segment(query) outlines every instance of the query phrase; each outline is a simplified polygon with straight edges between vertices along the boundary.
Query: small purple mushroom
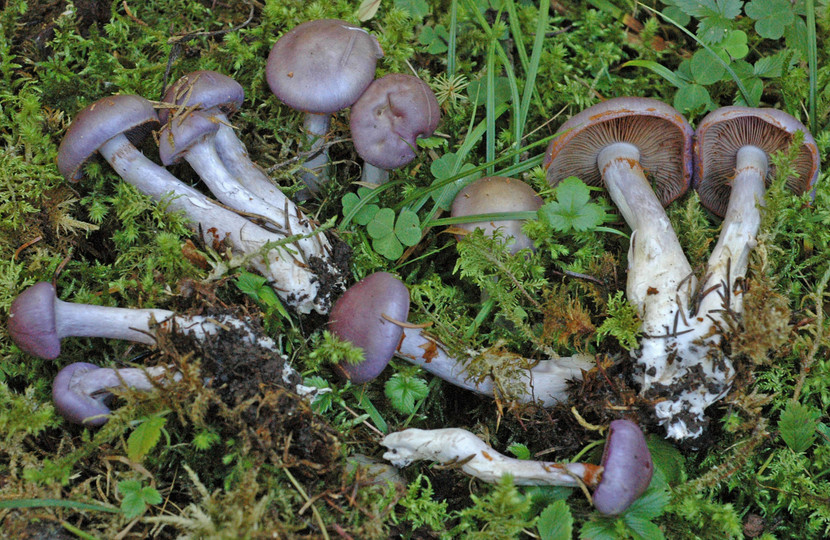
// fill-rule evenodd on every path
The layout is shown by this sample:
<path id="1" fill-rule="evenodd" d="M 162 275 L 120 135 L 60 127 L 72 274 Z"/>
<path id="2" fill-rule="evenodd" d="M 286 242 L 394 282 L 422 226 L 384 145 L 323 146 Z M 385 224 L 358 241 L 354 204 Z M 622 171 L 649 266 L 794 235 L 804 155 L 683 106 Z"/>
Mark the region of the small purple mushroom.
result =
<path id="1" fill-rule="evenodd" d="M 124 368 L 120 369 L 102 368 L 89 363 L 79 362 L 70 364 L 59 371 L 53 382 L 52 389 L 53 402 L 58 413 L 71 423 L 95 427 L 105 424 L 108 420 L 110 411 L 108 404 L 112 397 L 111 389 L 125 387 L 141 391 L 150 391 L 162 384 L 160 380 L 168 371 L 168 367 L 158 366 L 144 369 L 136 368 Z"/>
<path id="2" fill-rule="evenodd" d="M 267 60 L 266 77 L 272 92 L 284 103 L 294 109 L 305 113 L 304 128 L 312 143 L 311 150 L 318 154 L 303 165 L 309 172 L 301 177 L 312 193 L 319 191 L 319 185 L 328 181 L 328 155 L 323 146 L 324 138 L 328 131 L 330 115 L 353 104 L 367 88 L 374 78 L 377 60 L 382 57 L 383 53 L 376 38 L 364 30 L 341 20 L 326 19 L 306 22 L 297 26 L 284 34 L 274 45 Z"/>
<path id="3" fill-rule="evenodd" d="M 408 74 L 390 74 L 373 81 L 352 107 L 350 117 L 350 128 L 356 152 L 365 160 L 362 178 L 365 182 L 382 184 L 388 181 L 388 171 L 402 166 L 415 159 L 418 138 L 431 136 L 440 121 L 440 108 L 436 98 L 430 87 L 418 78 Z"/>
<path id="4" fill-rule="evenodd" d="M 600 467 L 585 463 L 562 463 L 516 459 L 502 455 L 472 433 L 458 428 L 423 430 L 413 428 L 387 435 L 380 443 L 388 449 L 383 457 L 399 468 L 421 459 L 459 466 L 463 472 L 488 483 L 496 483 L 506 474 L 511 475 L 516 485 L 522 485 L 578 487 L 582 485 L 595 489 L 593 502 L 599 512 L 606 515 L 617 515 L 623 512 L 646 491 L 653 475 L 653 464 L 643 433 L 636 424 L 628 420 L 615 420 L 611 424 Z"/>
<path id="5" fill-rule="evenodd" d="M 467 370 L 467 363 L 478 354 L 490 354 L 485 352 L 471 354 L 469 359 L 458 359 L 449 354 L 443 344 L 416 328 L 403 328 L 387 319 L 405 322 L 409 306 L 409 293 L 404 283 L 388 273 L 375 273 L 348 289 L 333 306 L 329 321 L 329 330 L 342 339 L 350 342 L 364 350 L 365 361 L 356 365 L 341 364 L 337 367 L 354 383 L 364 383 L 377 377 L 395 355 L 454 385 L 490 397 L 498 396 L 523 403 L 537 402 L 547 407 L 567 398 L 567 380 L 581 378 L 582 370 L 590 369 L 593 359 L 585 355 L 536 361 L 525 361 L 533 368 L 517 368 L 515 379 L 496 385 L 492 378 L 473 380 Z"/>

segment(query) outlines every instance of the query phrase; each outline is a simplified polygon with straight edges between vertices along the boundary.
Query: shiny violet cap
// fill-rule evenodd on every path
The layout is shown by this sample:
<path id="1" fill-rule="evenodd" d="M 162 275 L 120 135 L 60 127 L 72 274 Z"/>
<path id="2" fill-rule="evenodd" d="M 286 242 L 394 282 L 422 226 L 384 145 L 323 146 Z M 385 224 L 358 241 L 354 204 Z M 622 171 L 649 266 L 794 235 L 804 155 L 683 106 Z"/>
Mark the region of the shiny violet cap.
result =
<path id="1" fill-rule="evenodd" d="M 652 478 L 654 466 L 643 432 L 636 423 L 625 419 L 619 419 L 611 422 L 608 436 L 601 462 L 603 469 L 602 478 L 593 495 L 593 503 L 599 512 L 606 515 L 617 515 L 624 511 L 647 490 Z"/>
<path id="2" fill-rule="evenodd" d="M 350 127 L 355 148 L 359 155 L 367 162 L 381 169 L 388 170 L 400 167 L 410 162 L 416 156 L 417 138 L 431 136 L 440 121 L 440 109 L 436 97 L 428 85 L 415 76 L 404 74 L 391 74 L 373 81 L 351 108 Z"/>
<path id="3" fill-rule="evenodd" d="M 244 89 L 240 84 L 230 77 L 214 71 L 200 70 L 186 74 L 176 81 L 165 93 L 161 101 L 178 105 L 187 108 L 192 108 L 196 107 L 202 110 L 218 109 L 226 115 L 231 115 L 239 109 L 244 100 Z M 158 112 L 161 123 L 166 123 L 172 109 L 162 108 Z"/>
<path id="4" fill-rule="evenodd" d="M 139 144 L 150 131 L 159 125 L 158 117 L 152 105 L 148 100 L 136 95 L 116 95 L 103 98 L 88 106 L 78 113 L 66 132 L 58 150 L 57 163 L 59 171 L 66 179 L 74 182 L 81 179 L 83 166 L 98 150 L 107 141 L 118 135 L 123 134 L 134 144 Z"/>
<path id="5" fill-rule="evenodd" d="M 383 53 L 376 38 L 364 30 L 341 20 L 325 19 L 306 22 L 297 26 L 286 33 L 275 43 L 269 55 L 266 66 L 266 79 L 273 93 L 288 106 L 306 113 L 329 114 L 352 105 L 374 79 L 377 60 L 382 57 Z"/>
<path id="6" fill-rule="evenodd" d="M 368 276 L 348 289 L 334 304 L 330 313 L 328 327 L 330 331 L 341 339 L 363 349 L 365 360 L 355 365 L 343 363 L 338 366 L 345 377 L 355 384 L 367 382 L 377 377 L 390 361 L 401 339 L 403 330 L 400 326 L 385 319 L 383 315 L 397 321 L 406 322 L 409 310 L 409 293 L 404 283 L 391 274 L 384 272 L 378 272 Z"/>
<path id="7" fill-rule="evenodd" d="M 100 426 L 108 421 L 108 416 L 111 411 L 105 402 L 113 396 L 108 392 L 98 396 L 88 395 L 79 390 L 78 380 L 82 377 L 87 377 L 102 368 L 89 363 L 78 362 L 70 364 L 59 371 L 53 382 L 52 389 L 53 402 L 57 412 L 69 422 L 94 427 Z"/>
<path id="8" fill-rule="evenodd" d="M 547 170 L 547 180 L 553 187 L 566 177 L 576 176 L 589 185 L 602 186 L 602 179 L 597 164 L 597 156 L 602 149 L 614 143 L 625 142 L 636 146 L 641 154 L 639 162 L 653 186 L 659 201 L 665 206 L 685 193 L 691 184 L 693 168 L 693 131 L 687 120 L 672 107 L 655 99 L 636 97 L 622 97 L 607 100 L 586 109 L 572 117 L 560 127 L 558 136 L 548 146 L 543 165 Z"/>
<path id="9" fill-rule="evenodd" d="M 45 359 L 55 359 L 60 355 L 61 345 L 61 337 L 58 332 L 56 322 L 55 303 L 57 299 L 55 288 L 48 282 L 40 282 L 26 289 L 15 298 L 9 310 L 8 331 L 11 338 L 24 352 Z"/>
<path id="10" fill-rule="evenodd" d="M 166 167 L 183 159 L 185 154 L 196 144 L 200 143 L 213 136 L 219 130 L 219 123 L 212 120 L 209 115 L 197 110 L 178 115 L 174 115 L 168 123 L 163 126 L 159 133 L 159 153 L 161 161 Z"/>
<path id="11" fill-rule="evenodd" d="M 716 215 L 724 217 L 731 192 L 730 181 L 735 175 L 736 158 L 738 150 L 744 146 L 754 146 L 762 150 L 768 155 L 788 148 L 796 131 L 804 132 L 804 139 L 798 155 L 793 165 L 797 174 L 787 179 L 787 186 L 798 195 L 809 190 L 814 186 L 819 173 L 820 160 L 816 142 L 805 126 L 786 112 L 775 109 L 731 106 L 715 110 L 701 120 L 696 133 L 695 153 L 696 163 L 694 184 L 702 204 Z M 770 163 L 767 179 L 767 184 L 775 175 L 774 165 Z"/>

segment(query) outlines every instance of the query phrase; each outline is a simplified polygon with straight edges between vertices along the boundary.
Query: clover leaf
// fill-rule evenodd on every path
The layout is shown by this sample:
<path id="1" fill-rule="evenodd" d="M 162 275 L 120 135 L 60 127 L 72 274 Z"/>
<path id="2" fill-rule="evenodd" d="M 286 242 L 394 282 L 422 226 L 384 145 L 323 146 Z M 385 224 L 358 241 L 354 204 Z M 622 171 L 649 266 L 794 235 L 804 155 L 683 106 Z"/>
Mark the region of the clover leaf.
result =
<path id="1" fill-rule="evenodd" d="M 361 187 L 357 189 L 357 194 L 353 193 L 348 193 L 342 197 L 341 201 L 344 216 L 348 215 L 353 208 L 371 191 L 369 188 Z M 377 204 L 365 204 L 353 218 L 354 222 L 364 226 L 372 220 L 380 209 Z"/>
<path id="2" fill-rule="evenodd" d="M 554 191 L 556 200 L 543 205 L 538 212 L 539 218 L 555 230 L 561 232 L 567 232 L 572 229 L 576 231 L 586 231 L 597 227 L 606 220 L 607 215 L 602 206 L 596 203 L 590 202 L 590 188 L 576 177 L 568 177 L 558 184 Z"/>
<path id="3" fill-rule="evenodd" d="M 390 260 L 398 259 L 403 253 L 403 245 L 414 246 L 421 240 L 421 227 L 418 215 L 409 210 L 404 210 L 396 217 L 395 212 L 389 208 L 381 208 L 367 225 L 367 232 L 372 239 L 372 247 L 376 252 Z"/>
<path id="4" fill-rule="evenodd" d="M 753 0 L 745 5 L 745 11 L 747 16 L 755 20 L 755 30 L 761 37 L 769 39 L 779 39 L 783 36 L 787 26 L 791 25 L 795 21 L 795 16 L 792 3 L 788 0 Z"/>

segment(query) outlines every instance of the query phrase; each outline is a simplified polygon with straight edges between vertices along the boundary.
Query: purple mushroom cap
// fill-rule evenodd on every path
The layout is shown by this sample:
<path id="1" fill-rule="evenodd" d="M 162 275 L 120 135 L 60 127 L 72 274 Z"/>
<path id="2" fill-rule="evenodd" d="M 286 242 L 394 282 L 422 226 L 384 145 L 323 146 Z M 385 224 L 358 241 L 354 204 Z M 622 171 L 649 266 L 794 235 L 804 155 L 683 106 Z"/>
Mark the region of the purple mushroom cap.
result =
<path id="1" fill-rule="evenodd" d="M 619 419 L 611 422 L 608 437 L 600 464 L 604 468 L 601 480 L 593 495 L 593 502 L 599 512 L 606 515 L 617 515 L 624 511 L 645 492 L 649 485 L 653 474 L 653 462 L 642 431 L 637 424 L 629 420 Z"/>
<path id="2" fill-rule="evenodd" d="M 61 337 L 58 333 L 56 325 L 55 303 L 57 299 L 55 288 L 48 282 L 39 282 L 19 294 L 10 307 L 8 323 L 9 334 L 16 344 L 25 352 L 34 356 L 47 359 L 54 359 L 59 356 L 61 348 Z"/>
<path id="3" fill-rule="evenodd" d="M 693 168 L 693 130 L 683 116 L 672 107 L 655 99 L 635 97 L 622 97 L 607 100 L 582 111 L 572 117 L 560 127 L 558 136 L 548 146 L 543 165 L 547 170 L 547 181 L 554 186 L 566 177 L 577 176 L 586 184 L 599 186 L 603 185 L 597 162 L 597 156 L 601 150 L 614 143 L 623 142 L 636 146 L 640 153 L 640 164 L 653 184 L 655 193 L 664 207 L 687 191 L 691 183 Z"/>
<path id="4" fill-rule="evenodd" d="M 173 116 L 169 122 L 163 126 L 159 133 L 159 154 L 162 162 L 166 167 L 181 160 L 184 156 L 193 146 L 202 142 L 216 133 L 219 128 L 219 124 L 213 121 L 210 116 L 200 111 L 188 111 L 187 113 Z"/>
<path id="5" fill-rule="evenodd" d="M 787 179 L 787 186 L 798 195 L 812 188 L 819 174 L 820 160 L 816 142 L 805 126 L 786 112 L 774 109 L 763 109 L 735 106 L 716 109 L 701 120 L 696 133 L 695 153 L 696 163 L 694 184 L 703 205 L 718 216 L 725 216 L 731 191 L 731 179 L 735 174 L 737 152 L 743 146 L 754 146 L 764 151 L 767 155 L 788 148 L 796 131 L 804 132 L 804 140 L 793 165 L 796 174 Z M 770 164 L 766 180 L 767 186 L 775 174 L 775 166 Z"/>
<path id="6" fill-rule="evenodd" d="M 118 135 L 123 134 L 134 144 L 138 145 L 150 131 L 159 125 L 158 117 L 151 103 L 142 97 L 134 95 L 115 95 L 103 98 L 88 106 L 78 113 L 66 132 L 58 150 L 57 163 L 59 171 L 66 179 L 74 182 L 81 179 L 83 166 L 98 150 L 107 141 Z"/>
<path id="7" fill-rule="evenodd" d="M 287 32 L 275 43 L 268 57 L 266 68 L 266 79 L 273 93 L 288 106 L 303 112 L 318 114 L 330 114 L 353 104 L 373 80 L 377 61 L 383 54 L 377 39 L 366 31 L 341 20 L 326 19 L 305 22 Z"/>
<path id="8" fill-rule="evenodd" d="M 110 393 L 104 393 L 97 397 L 91 396 L 79 391 L 78 379 L 100 368 L 94 364 L 79 362 L 68 365 L 60 370 L 53 382 L 52 390 L 53 402 L 58 413 L 71 423 L 79 424 L 96 427 L 102 425 L 107 422 L 110 411 L 105 402 L 112 397 Z"/>
<path id="9" fill-rule="evenodd" d="M 244 101 L 244 89 L 240 84 L 230 77 L 214 71 L 200 70 L 186 74 L 176 81 L 165 93 L 162 99 L 163 102 L 174 104 L 189 108 L 197 107 L 202 110 L 218 109 L 227 116 L 236 112 Z M 163 108 L 158 112 L 161 123 L 166 123 L 172 109 Z"/>
<path id="10" fill-rule="evenodd" d="M 369 381 L 377 377 L 390 361 L 402 337 L 403 329 L 398 325 L 384 319 L 383 315 L 398 321 L 406 321 L 409 309 L 409 293 L 404 283 L 391 274 L 382 271 L 368 276 L 348 289 L 334 304 L 330 313 L 328 327 L 330 331 L 341 339 L 350 342 L 363 350 L 365 358 L 363 362 L 354 365 L 345 363 L 339 365 L 340 370 L 345 377 L 357 384 Z"/>
<path id="11" fill-rule="evenodd" d="M 431 136 L 440 121 L 440 109 L 436 98 L 429 86 L 418 78 L 408 74 L 391 74 L 372 82 L 363 94 L 352 106 L 350 118 L 350 127 L 355 148 L 359 155 L 367 162 L 379 168 L 387 170 L 403 166 L 415 158 L 416 138 Z"/>

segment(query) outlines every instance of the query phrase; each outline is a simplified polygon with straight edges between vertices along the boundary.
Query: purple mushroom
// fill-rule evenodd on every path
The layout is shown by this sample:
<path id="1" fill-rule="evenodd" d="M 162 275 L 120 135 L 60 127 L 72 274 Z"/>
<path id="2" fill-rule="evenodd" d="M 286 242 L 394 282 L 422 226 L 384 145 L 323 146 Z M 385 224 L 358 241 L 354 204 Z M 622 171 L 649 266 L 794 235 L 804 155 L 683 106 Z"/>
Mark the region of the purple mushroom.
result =
<path id="1" fill-rule="evenodd" d="M 336 294 L 342 283 L 342 273 L 331 261 L 321 258 L 318 264 L 311 264 L 289 247 L 280 246 L 285 236 L 268 231 L 237 214 L 220 206 L 200 192 L 181 182 L 162 167 L 149 160 L 133 145 L 160 123 L 150 101 L 130 94 L 102 98 L 80 112 L 68 129 L 60 146 L 57 159 L 60 172 L 68 179 L 75 181 L 81 179 L 83 165 L 97 153 L 101 154 L 122 178 L 156 201 L 165 200 L 167 211 L 184 213 L 201 233 L 208 245 L 227 240 L 237 254 L 246 256 L 248 264 L 271 280 L 276 291 L 286 302 L 303 314 L 314 310 L 324 314 L 328 312 L 332 294 Z M 324 279 L 330 286 L 323 288 L 319 283 Z"/>
<path id="2" fill-rule="evenodd" d="M 611 424 L 600 467 L 585 463 L 562 463 L 515 459 L 500 454 L 471 432 L 457 428 L 426 430 L 412 428 L 387 435 L 380 443 L 389 450 L 382 456 L 400 468 L 421 459 L 459 466 L 463 472 L 486 482 L 495 483 L 506 474 L 511 474 L 515 485 L 544 485 L 595 488 L 593 502 L 599 512 L 606 515 L 619 515 L 647 490 L 653 474 L 653 464 L 643 433 L 636 424 L 628 420 L 615 420 Z"/>
<path id="3" fill-rule="evenodd" d="M 78 362 L 70 364 L 59 371 L 53 382 L 52 389 L 53 402 L 58 413 L 69 422 L 94 427 L 98 427 L 108 422 L 110 410 L 108 405 L 112 397 L 111 389 L 127 387 L 141 391 L 150 391 L 162 384 L 162 378 L 167 373 L 169 368 L 162 366 L 145 368 L 123 368 L 119 369 L 101 368 L 90 363 Z"/>
<path id="4" fill-rule="evenodd" d="M 305 261 L 315 256 L 324 259 L 331 257 L 331 246 L 324 234 L 314 234 L 312 223 L 271 181 L 261 168 L 249 159 L 246 148 L 236 135 L 228 117 L 242 105 L 244 97 L 243 87 L 230 77 L 213 71 L 195 71 L 180 78 L 164 93 L 163 102 L 173 104 L 174 108 L 162 108 L 159 113 L 160 120 L 170 127 L 160 136 L 160 151 L 162 162 L 166 165 L 181 158 L 195 161 L 191 164 L 216 197 L 224 204 L 242 212 L 264 216 L 269 220 L 262 225 L 286 236 L 306 235 L 291 245 L 301 252 Z M 193 136 L 201 133 L 211 148 L 189 152 L 189 147 L 198 140 L 176 141 L 181 136 Z M 210 126 L 204 120 L 204 116 L 210 120 Z"/>
<path id="5" fill-rule="evenodd" d="M 415 158 L 418 138 L 431 136 L 440 121 L 440 107 L 434 94 L 428 85 L 415 76 L 404 74 L 390 74 L 373 81 L 352 107 L 350 117 L 350 128 L 356 151 L 365 160 L 362 181 L 380 184 L 388 181 L 388 170 L 403 166 Z"/>
<path id="6" fill-rule="evenodd" d="M 474 380 L 467 370 L 467 363 L 480 354 L 496 354 L 485 351 L 478 353 L 471 352 L 469 359 L 458 359 L 449 354 L 444 345 L 421 330 L 414 328 L 403 328 L 389 320 L 405 322 L 408 313 L 409 293 L 402 281 L 387 273 L 375 273 L 347 290 L 335 304 L 330 315 L 329 330 L 340 338 L 351 342 L 364 350 L 365 362 L 355 365 L 340 365 L 339 369 L 352 381 L 358 383 L 366 382 L 378 376 L 394 355 L 418 366 L 453 385 L 490 397 L 499 396 L 507 400 L 525 403 L 536 402 L 548 407 L 567 398 L 567 379 L 581 379 L 582 371 L 590 368 L 594 360 L 586 355 L 537 361 L 527 360 L 515 364 L 533 365 L 533 368 L 517 368 L 511 376 L 500 379 L 497 385 L 491 377 Z"/>
<path id="7" fill-rule="evenodd" d="M 267 60 L 266 77 L 272 92 L 284 103 L 294 109 L 305 113 L 304 128 L 312 143 L 311 150 L 317 154 L 303 165 L 309 171 L 301 177 L 311 192 L 319 192 L 319 185 L 328 181 L 328 156 L 324 146 L 324 138 L 328 132 L 330 115 L 353 104 L 367 88 L 374 78 L 377 60 L 382 57 L 383 53 L 376 38 L 364 30 L 341 20 L 326 19 L 306 22 L 297 26 L 284 34 L 274 45 Z"/>
<path id="8" fill-rule="evenodd" d="M 528 184 L 516 179 L 505 177 L 483 177 L 464 187 L 453 200 L 451 212 L 452 217 L 464 217 L 479 214 L 526 211 L 535 212 L 542 206 L 543 200 Z M 486 222 L 463 223 L 456 226 L 469 232 L 479 228 L 487 234 L 491 234 L 497 229 L 501 229 L 505 239 L 513 238 L 508 250 L 514 254 L 522 249 L 533 248 L 533 242 L 521 230 L 524 220 L 499 220 Z"/>

